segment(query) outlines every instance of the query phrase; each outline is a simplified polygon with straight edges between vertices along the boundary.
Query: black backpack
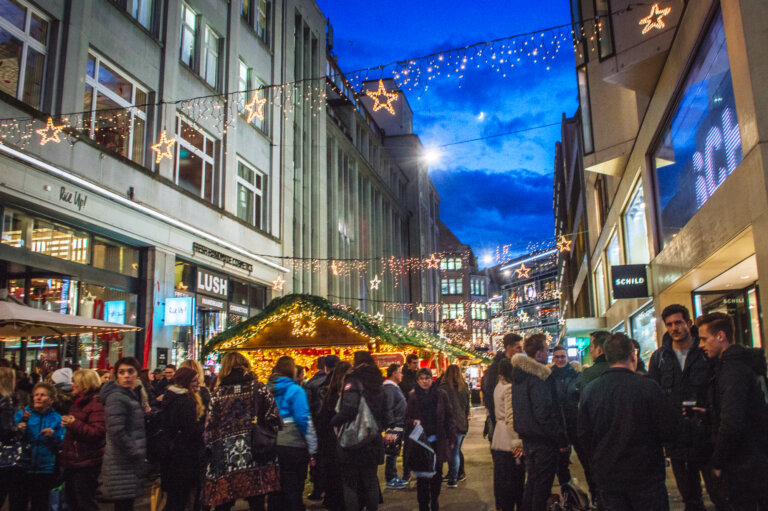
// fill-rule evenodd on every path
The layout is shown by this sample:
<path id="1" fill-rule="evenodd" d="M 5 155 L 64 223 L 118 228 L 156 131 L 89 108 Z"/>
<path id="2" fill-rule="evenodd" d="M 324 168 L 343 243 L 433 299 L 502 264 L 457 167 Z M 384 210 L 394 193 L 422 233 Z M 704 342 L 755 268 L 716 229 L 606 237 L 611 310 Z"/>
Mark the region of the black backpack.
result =
<path id="1" fill-rule="evenodd" d="M 554 495 L 560 498 L 554 498 L 546 511 L 590 511 L 593 509 L 590 505 L 588 496 L 585 491 L 571 483 L 565 483 L 561 488 L 561 496 Z"/>

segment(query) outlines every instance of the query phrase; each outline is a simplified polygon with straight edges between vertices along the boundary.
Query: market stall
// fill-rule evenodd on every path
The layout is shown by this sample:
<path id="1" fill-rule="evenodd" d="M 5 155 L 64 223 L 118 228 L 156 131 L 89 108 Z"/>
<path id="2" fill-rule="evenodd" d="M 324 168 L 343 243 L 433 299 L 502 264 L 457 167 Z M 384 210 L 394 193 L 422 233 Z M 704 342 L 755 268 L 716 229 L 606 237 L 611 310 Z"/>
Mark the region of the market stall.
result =
<path id="1" fill-rule="evenodd" d="M 438 373 L 454 361 L 475 359 L 475 354 L 453 345 L 434 335 L 383 321 L 357 309 L 332 303 L 326 299 L 310 295 L 292 294 L 273 300 L 263 312 L 215 336 L 204 346 L 203 357 L 207 364 L 214 364 L 220 353 L 232 350 L 238 350 L 249 359 L 260 379 L 264 381 L 279 357 L 286 355 L 293 357 L 299 365 L 310 368 L 317 357 L 332 354 L 339 356 L 343 360 L 351 361 L 354 351 L 369 350 L 382 368 L 392 363 L 403 363 L 407 354 L 416 353 L 424 365 L 436 369 Z"/>

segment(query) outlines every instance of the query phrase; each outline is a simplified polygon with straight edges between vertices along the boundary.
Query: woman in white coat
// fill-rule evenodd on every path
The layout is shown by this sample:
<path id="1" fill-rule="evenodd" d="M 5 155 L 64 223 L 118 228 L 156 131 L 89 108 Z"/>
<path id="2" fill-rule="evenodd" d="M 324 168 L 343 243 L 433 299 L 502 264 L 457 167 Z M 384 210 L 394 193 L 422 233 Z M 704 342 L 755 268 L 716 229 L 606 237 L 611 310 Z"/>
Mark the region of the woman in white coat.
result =
<path id="1" fill-rule="evenodd" d="M 505 358 L 499 365 L 499 381 L 495 387 L 493 395 L 495 410 L 496 426 L 494 430 L 491 447 L 494 466 L 494 495 L 497 510 L 506 511 L 520 511 L 522 504 L 525 476 L 525 466 L 523 458 L 522 441 L 514 429 L 513 425 L 512 388 L 512 367 L 509 359 Z"/>

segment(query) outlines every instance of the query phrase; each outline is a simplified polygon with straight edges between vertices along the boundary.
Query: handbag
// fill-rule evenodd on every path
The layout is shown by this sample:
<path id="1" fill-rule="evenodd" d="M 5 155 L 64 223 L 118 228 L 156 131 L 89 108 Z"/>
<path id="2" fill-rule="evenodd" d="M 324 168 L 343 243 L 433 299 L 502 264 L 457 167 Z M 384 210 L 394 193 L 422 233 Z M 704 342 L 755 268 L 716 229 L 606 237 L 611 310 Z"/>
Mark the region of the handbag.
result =
<path id="1" fill-rule="evenodd" d="M 271 459 L 276 456 L 277 436 L 277 431 L 273 428 L 265 426 L 259 422 L 259 418 L 258 414 L 262 411 L 263 406 L 259 403 L 257 406 L 256 415 L 252 421 L 251 432 L 251 448 L 252 456 L 257 459 Z M 256 392 L 255 385 L 252 385 L 252 392 L 258 397 Z"/>
<path id="2" fill-rule="evenodd" d="M 408 445 L 406 451 L 406 462 L 413 475 L 418 478 L 431 478 L 436 474 L 437 466 L 436 462 L 437 458 L 435 450 L 431 446 L 421 425 L 419 423 L 412 431 L 408 438 Z"/>
<path id="3" fill-rule="evenodd" d="M 392 427 L 385 430 L 384 437 L 385 454 L 389 456 L 398 456 L 400 453 L 402 441 L 403 429 L 402 427 Z"/>
<path id="4" fill-rule="evenodd" d="M 337 436 L 337 441 L 339 446 L 345 449 L 350 449 L 359 448 L 371 442 L 376 438 L 381 436 L 377 422 L 365 398 L 361 394 L 359 403 L 358 410 L 355 420 L 343 424 L 339 429 Z"/>

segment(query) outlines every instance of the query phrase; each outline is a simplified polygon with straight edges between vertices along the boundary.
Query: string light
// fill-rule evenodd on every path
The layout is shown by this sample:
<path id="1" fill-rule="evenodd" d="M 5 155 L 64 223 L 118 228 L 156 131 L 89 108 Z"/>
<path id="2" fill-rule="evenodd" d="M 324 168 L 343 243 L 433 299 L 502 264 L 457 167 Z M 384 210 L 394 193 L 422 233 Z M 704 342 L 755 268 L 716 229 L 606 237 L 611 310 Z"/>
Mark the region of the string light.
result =
<path id="1" fill-rule="evenodd" d="M 156 152 L 155 164 L 166 158 L 173 160 L 173 154 L 172 150 L 176 141 L 175 137 L 168 138 L 165 130 L 163 129 L 159 142 L 151 146 L 151 149 Z"/>
<path id="2" fill-rule="evenodd" d="M 377 91 L 369 90 L 365 90 L 365 95 L 373 99 L 374 103 L 372 109 L 375 112 L 383 108 L 392 115 L 396 113 L 392 103 L 398 99 L 398 94 L 395 92 L 389 92 L 387 91 L 382 79 L 379 79 Z M 385 101 L 381 102 L 380 98 L 385 98 Z"/>
<path id="3" fill-rule="evenodd" d="M 378 290 L 380 286 L 381 282 L 378 275 L 375 275 L 373 280 L 370 281 L 370 289 L 373 290 Z"/>
<path id="4" fill-rule="evenodd" d="M 440 259 L 436 257 L 435 253 L 431 254 L 429 258 L 425 261 L 428 269 L 438 269 L 440 264 Z"/>
<path id="5" fill-rule="evenodd" d="M 660 10 L 658 2 L 652 6 L 650 14 L 646 17 L 641 19 L 638 24 L 644 26 L 642 33 L 644 35 L 654 29 L 663 30 L 666 25 L 662 17 L 669 15 L 672 9 L 670 6 Z"/>
<path id="6" fill-rule="evenodd" d="M 260 120 L 264 120 L 264 107 L 267 101 L 266 97 L 261 97 L 260 98 L 258 94 L 254 94 L 252 99 L 244 108 L 248 113 L 247 118 L 247 122 L 251 123 L 255 117 Z"/>
<path id="7" fill-rule="evenodd" d="M 49 117 L 45 127 L 34 131 L 41 136 L 40 145 L 45 145 L 48 141 L 52 142 L 59 143 L 60 141 L 59 135 L 62 130 L 67 125 L 55 126 L 51 117 Z"/>
<path id="8" fill-rule="evenodd" d="M 525 278 L 529 278 L 530 274 L 531 268 L 526 267 L 524 263 L 518 268 L 516 270 L 515 268 L 516 276 L 519 279 Z"/>

